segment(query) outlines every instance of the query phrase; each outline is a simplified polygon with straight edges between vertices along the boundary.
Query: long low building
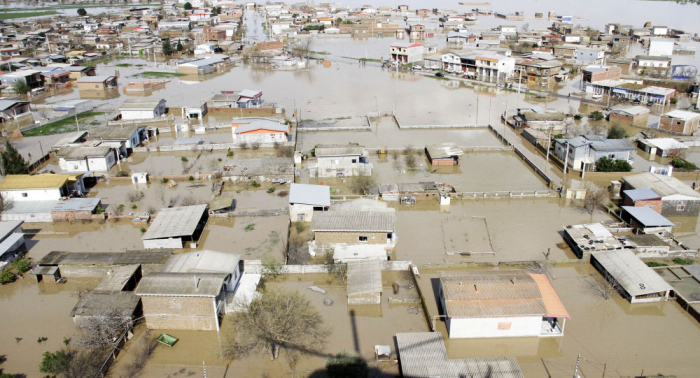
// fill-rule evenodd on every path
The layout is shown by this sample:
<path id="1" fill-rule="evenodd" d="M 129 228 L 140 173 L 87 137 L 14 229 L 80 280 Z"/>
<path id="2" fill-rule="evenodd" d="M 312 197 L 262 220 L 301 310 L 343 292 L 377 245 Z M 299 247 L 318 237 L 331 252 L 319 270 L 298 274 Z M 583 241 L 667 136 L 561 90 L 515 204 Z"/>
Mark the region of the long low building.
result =
<path id="1" fill-rule="evenodd" d="M 668 300 L 672 287 L 652 269 L 643 262 L 630 250 L 625 249 L 620 251 L 598 252 L 591 254 L 591 263 L 603 276 L 612 285 L 619 291 L 621 295 L 633 303 L 659 302 Z"/>
<path id="2" fill-rule="evenodd" d="M 207 204 L 199 205 L 166 208 L 161 210 L 142 238 L 145 249 L 170 248 L 183 248 L 185 242 L 192 242 L 198 240 L 208 220 Z"/>

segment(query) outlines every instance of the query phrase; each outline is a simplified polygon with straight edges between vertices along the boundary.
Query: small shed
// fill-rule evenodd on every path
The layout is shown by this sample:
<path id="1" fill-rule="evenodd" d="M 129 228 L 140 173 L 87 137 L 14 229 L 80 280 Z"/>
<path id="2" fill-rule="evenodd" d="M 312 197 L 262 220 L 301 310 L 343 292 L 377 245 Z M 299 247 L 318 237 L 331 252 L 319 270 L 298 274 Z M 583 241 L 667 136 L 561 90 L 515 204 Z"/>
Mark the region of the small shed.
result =
<path id="1" fill-rule="evenodd" d="M 61 221 L 92 220 L 92 215 L 97 212 L 98 207 L 101 208 L 101 198 L 71 198 L 64 201 L 59 201 L 54 207 L 51 212 L 51 217 L 54 222 Z"/>
<path id="2" fill-rule="evenodd" d="M 661 232 L 663 231 L 670 232 L 672 228 L 676 225 L 650 207 L 642 207 L 622 206 L 623 211 L 622 216 L 623 220 L 629 222 L 632 228 L 647 233 Z"/>
<path id="3" fill-rule="evenodd" d="M 221 195 L 215 197 L 210 201 L 209 210 L 209 214 L 223 214 L 232 212 L 235 210 L 237 202 L 231 195 Z"/>
<path id="4" fill-rule="evenodd" d="M 32 271 L 36 278 L 37 282 L 45 281 L 46 282 L 55 283 L 61 278 L 58 266 L 36 266 Z"/>
<path id="5" fill-rule="evenodd" d="M 668 157 L 672 156 L 679 157 L 685 157 L 687 151 L 689 147 L 673 138 L 654 138 L 650 139 L 643 139 L 638 141 L 638 147 L 651 155 L 657 155 L 661 157 Z"/>
<path id="6" fill-rule="evenodd" d="M 21 227 L 23 221 L 0 221 L 0 271 L 17 255 L 19 250 L 25 243 L 23 231 Z"/>
<path id="7" fill-rule="evenodd" d="M 429 162 L 433 166 L 456 166 L 461 165 L 461 157 L 464 152 L 453 143 L 444 143 L 437 145 L 432 145 L 425 147 L 425 152 Z"/>
<path id="8" fill-rule="evenodd" d="M 290 219 L 293 221 L 308 222 L 312 221 L 314 211 L 324 211 L 328 210 L 331 204 L 330 191 L 330 187 L 325 185 L 320 185 L 298 184 L 293 183 L 290 185 L 289 200 Z"/>
<path id="9" fill-rule="evenodd" d="M 198 240 L 208 220 L 207 204 L 199 205 L 176 207 L 162 209 L 158 214 L 153 222 L 142 238 L 145 249 L 170 248 L 183 248 L 185 242 Z"/>
<path id="10" fill-rule="evenodd" d="M 641 189 L 634 189 L 622 191 L 624 200 L 623 203 L 625 206 L 644 207 L 649 207 L 660 214 L 662 210 L 662 200 L 660 195 L 650 188 L 645 188 Z"/>
<path id="11" fill-rule="evenodd" d="M 381 269 L 381 264 L 379 260 L 375 259 L 367 259 L 369 260 L 347 262 L 347 285 L 348 305 L 375 305 L 381 303 L 382 284 Z"/>
<path id="12" fill-rule="evenodd" d="M 659 302 L 668 300 L 670 293 L 673 289 L 669 284 L 630 250 L 624 248 L 624 250 L 604 252 L 596 252 L 591 254 L 591 263 L 603 276 L 607 280 L 619 291 L 621 295 L 633 303 Z"/>

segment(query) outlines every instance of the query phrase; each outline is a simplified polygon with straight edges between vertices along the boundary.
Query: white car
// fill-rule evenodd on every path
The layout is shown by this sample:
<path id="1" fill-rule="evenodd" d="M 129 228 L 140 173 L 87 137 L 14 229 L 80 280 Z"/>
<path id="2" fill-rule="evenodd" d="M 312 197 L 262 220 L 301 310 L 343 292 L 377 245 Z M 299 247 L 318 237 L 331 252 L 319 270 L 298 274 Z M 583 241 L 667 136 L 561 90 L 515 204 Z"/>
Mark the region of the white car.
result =
<path id="1" fill-rule="evenodd" d="M 599 94 L 595 94 L 590 97 L 593 99 L 601 99 L 603 96 Z"/>

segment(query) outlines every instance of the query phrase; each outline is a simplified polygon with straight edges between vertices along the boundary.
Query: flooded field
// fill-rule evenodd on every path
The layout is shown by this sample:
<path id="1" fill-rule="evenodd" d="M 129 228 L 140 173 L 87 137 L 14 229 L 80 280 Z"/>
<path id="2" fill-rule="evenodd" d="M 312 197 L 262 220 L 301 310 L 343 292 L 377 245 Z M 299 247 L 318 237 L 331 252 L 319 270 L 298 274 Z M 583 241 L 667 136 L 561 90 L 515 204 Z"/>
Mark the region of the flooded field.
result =
<path id="1" fill-rule="evenodd" d="M 582 263 L 577 265 L 551 268 L 548 275 L 555 289 L 572 318 L 567 320 L 564 337 L 543 338 L 445 339 L 449 358 L 467 358 L 501 356 L 515 356 L 526 377 L 569 377 L 573 372 L 579 352 L 582 358 L 579 370 L 580 377 L 600 377 L 605 368 L 606 376 L 619 377 L 638 375 L 643 369 L 646 374 L 661 374 L 693 377 L 700 368 L 700 363 L 693 357 L 700 344 L 700 325 L 673 301 L 654 304 L 637 304 L 633 305 L 616 293 L 607 301 L 591 288 L 599 274 L 588 264 Z M 434 299 L 434 290 L 437 284 L 437 271 L 422 269 L 419 283 L 431 314 L 437 314 L 438 306 Z M 447 336 L 444 322 L 437 321 L 438 331 Z M 657 348 L 660 338 L 674 342 L 664 342 L 664 348 Z"/>
<path id="2" fill-rule="evenodd" d="M 26 274 L 24 278 L 13 283 L 0 286 L 0 315 L 3 320 L 2 330 L 0 334 L 0 354 L 7 359 L 0 366 L 4 373 L 23 374 L 27 377 L 43 377 L 39 370 L 39 364 L 45 351 L 55 351 L 64 347 L 64 338 L 71 339 L 75 332 L 73 320 L 69 315 L 78 300 L 77 292 L 92 288 L 98 284 L 98 279 L 71 279 L 65 284 L 37 283 L 33 276 Z M 36 340 L 43 337 L 48 340 L 40 342 Z"/>
<path id="3" fill-rule="evenodd" d="M 287 237 L 289 230 L 289 216 L 277 216 L 275 217 L 257 217 L 211 218 L 204 232 L 198 249 L 236 253 L 242 255 L 242 259 L 261 259 L 271 257 L 278 261 L 282 262 L 286 253 Z"/>
<path id="4" fill-rule="evenodd" d="M 263 377 L 288 377 L 311 376 L 324 368 L 326 356 L 345 350 L 357 353 L 366 359 L 374 367 L 374 345 L 390 345 L 395 356 L 393 337 L 397 332 L 426 332 L 427 327 L 423 313 L 418 304 L 388 304 L 388 298 L 417 300 L 418 294 L 408 272 L 383 272 L 383 289 L 381 305 L 357 306 L 348 306 L 345 286 L 338 283 L 326 274 L 282 275 L 267 284 L 272 288 L 298 291 L 304 294 L 332 331 L 327 343 L 321 349 L 321 353 L 302 356 L 294 367 L 282 360 L 271 362 L 267 354 L 255 351 L 249 355 L 232 361 L 221 360 L 218 355 L 219 342 L 227 335 L 225 328 L 219 335 L 215 332 L 167 330 L 162 330 L 180 339 L 172 349 L 158 346 L 144 369 L 144 376 L 156 376 L 182 371 L 183 376 L 201 377 L 202 361 L 206 363 L 208 377 L 210 365 L 213 372 L 211 376 L 222 377 L 224 365 L 230 376 L 237 376 L 245 370 L 246 376 Z M 380 369 L 384 374 L 398 375 L 398 366 L 394 364 L 381 364 Z M 120 365 L 129 360 L 129 349 L 120 357 L 112 371 L 113 376 L 118 376 Z M 326 295 L 308 290 L 313 284 L 327 291 Z M 401 287 L 398 295 L 393 294 L 391 286 L 395 282 Z M 329 306 L 322 304 L 325 298 L 332 298 L 333 304 Z M 190 371 L 197 372 L 190 376 Z"/>
<path id="5" fill-rule="evenodd" d="M 545 260 L 544 252 L 550 251 L 549 260 L 554 261 L 575 258 L 559 233 L 566 225 L 588 223 L 611 219 L 605 214 L 596 210 L 592 215 L 581 208 L 566 204 L 566 200 L 538 198 L 540 199 L 502 199 L 454 202 L 448 207 L 441 210 L 437 201 L 420 201 L 414 206 L 398 205 L 397 222 L 397 232 L 399 240 L 392 259 L 399 260 L 409 260 L 418 265 L 454 263 Z M 463 256 L 458 253 L 472 253 L 472 256 Z"/>
<path id="6" fill-rule="evenodd" d="M 131 212 L 143 212 L 148 211 L 152 213 L 164 207 L 181 206 L 185 204 L 195 204 L 208 203 L 213 198 L 212 183 L 208 181 L 200 182 L 181 181 L 174 189 L 160 182 L 152 182 L 148 184 L 133 184 L 129 181 L 123 180 L 100 180 L 90 191 L 87 196 L 101 198 L 105 210 L 114 212 L 119 205 L 124 205 L 123 214 Z"/>

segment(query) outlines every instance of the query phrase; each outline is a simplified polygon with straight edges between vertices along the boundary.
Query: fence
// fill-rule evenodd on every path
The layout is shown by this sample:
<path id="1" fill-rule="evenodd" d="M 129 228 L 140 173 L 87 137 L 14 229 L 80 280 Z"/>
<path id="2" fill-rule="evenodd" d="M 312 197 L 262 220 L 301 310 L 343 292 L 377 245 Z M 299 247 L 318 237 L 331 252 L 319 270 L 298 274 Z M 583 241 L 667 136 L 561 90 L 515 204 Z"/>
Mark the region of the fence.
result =
<path id="1" fill-rule="evenodd" d="M 527 191 L 498 191 L 476 192 L 458 192 L 458 199 L 477 199 L 492 198 L 496 199 L 505 198 L 527 198 L 558 197 L 560 192 L 552 190 L 529 190 Z"/>
<path id="2" fill-rule="evenodd" d="M 324 273 L 328 273 L 328 266 L 324 264 L 310 264 L 308 265 L 285 265 L 282 267 L 281 274 L 301 274 Z M 381 261 L 381 271 L 403 271 L 408 270 L 412 264 L 412 261 Z M 261 260 L 244 260 L 244 272 L 251 274 L 261 274 L 265 271 Z"/>
<path id="3" fill-rule="evenodd" d="M 490 125 L 461 125 L 457 124 L 451 125 L 402 125 L 395 114 L 392 114 L 394 120 L 399 128 L 400 129 L 484 129 L 490 127 Z"/>
<path id="4" fill-rule="evenodd" d="M 554 181 L 543 171 L 529 158 L 519 149 L 514 145 L 510 142 L 493 127 L 490 124 L 488 127 L 491 132 L 500 140 L 507 146 L 512 146 L 515 153 L 529 166 L 545 181 L 548 187 L 550 187 Z"/>

